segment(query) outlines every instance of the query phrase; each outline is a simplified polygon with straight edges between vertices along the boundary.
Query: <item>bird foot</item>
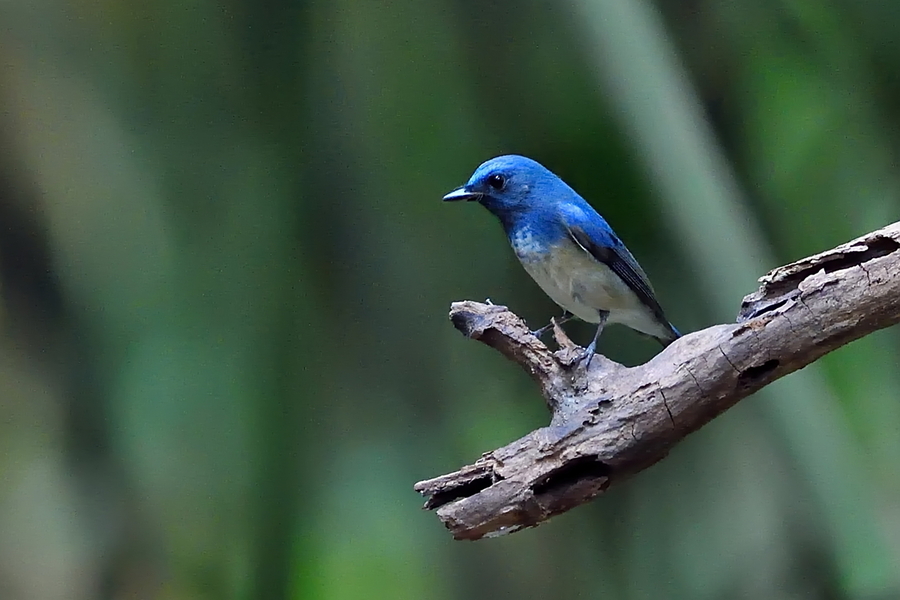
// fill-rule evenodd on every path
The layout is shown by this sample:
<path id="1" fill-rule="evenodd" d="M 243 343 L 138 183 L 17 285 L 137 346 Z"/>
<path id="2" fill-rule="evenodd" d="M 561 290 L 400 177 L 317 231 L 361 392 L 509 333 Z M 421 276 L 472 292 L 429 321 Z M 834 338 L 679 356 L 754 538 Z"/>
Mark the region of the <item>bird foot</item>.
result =
<path id="1" fill-rule="evenodd" d="M 586 359 L 585 369 L 589 369 L 592 359 L 595 354 L 596 344 L 596 340 L 594 340 L 588 347 L 584 349 L 582 353 L 576 358 L 574 362 L 574 366 L 576 367 Z"/>
<path id="2" fill-rule="evenodd" d="M 551 319 L 551 322 L 548 324 L 535 330 L 530 331 L 530 333 L 539 339 L 548 331 L 553 327 L 554 323 Z"/>
<path id="3" fill-rule="evenodd" d="M 556 325 L 562 325 L 570 320 L 575 316 L 570 313 L 566 310 L 561 317 L 555 318 L 557 317 L 551 318 L 550 323 L 536 330 L 531 331 L 531 334 L 540 339 L 544 334 Z"/>

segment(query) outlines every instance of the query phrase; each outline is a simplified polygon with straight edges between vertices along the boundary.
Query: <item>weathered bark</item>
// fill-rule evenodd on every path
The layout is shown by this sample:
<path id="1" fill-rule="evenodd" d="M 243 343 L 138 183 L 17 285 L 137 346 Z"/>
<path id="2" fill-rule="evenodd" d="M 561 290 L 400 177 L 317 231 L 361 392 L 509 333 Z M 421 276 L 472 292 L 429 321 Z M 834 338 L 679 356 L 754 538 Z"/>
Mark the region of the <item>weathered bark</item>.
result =
<path id="1" fill-rule="evenodd" d="M 504 307 L 467 301 L 452 304 L 450 316 L 453 323 L 461 332 L 494 348 L 525 369 L 537 383 L 552 413 L 551 423 L 453 473 L 417 483 L 415 489 L 427 498 L 425 508 L 434 510 L 456 539 L 477 539 L 532 527 L 593 498 L 610 486 L 662 459 L 675 444 L 745 397 L 773 381 L 803 367 L 844 344 L 900 321 L 900 222 L 828 251 L 779 268 L 760 279 L 760 290 L 745 297 L 736 323 L 717 325 L 682 337 L 644 365 L 630 368 L 596 355 L 588 371 L 583 365 L 571 366 L 578 350 L 558 326 L 553 330 L 561 349 L 553 352 L 531 334 L 523 321 Z"/>

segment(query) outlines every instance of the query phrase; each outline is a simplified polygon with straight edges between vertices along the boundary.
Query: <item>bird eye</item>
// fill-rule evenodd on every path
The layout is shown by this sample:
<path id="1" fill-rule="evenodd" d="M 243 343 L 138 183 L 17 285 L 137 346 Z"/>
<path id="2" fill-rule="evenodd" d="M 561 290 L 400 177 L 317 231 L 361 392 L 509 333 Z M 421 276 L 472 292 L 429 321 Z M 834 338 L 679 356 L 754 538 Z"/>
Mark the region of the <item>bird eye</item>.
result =
<path id="1" fill-rule="evenodd" d="M 499 191 L 505 186 L 506 180 L 504 176 L 499 174 L 491 174 L 487 179 L 487 184 L 492 188 Z"/>

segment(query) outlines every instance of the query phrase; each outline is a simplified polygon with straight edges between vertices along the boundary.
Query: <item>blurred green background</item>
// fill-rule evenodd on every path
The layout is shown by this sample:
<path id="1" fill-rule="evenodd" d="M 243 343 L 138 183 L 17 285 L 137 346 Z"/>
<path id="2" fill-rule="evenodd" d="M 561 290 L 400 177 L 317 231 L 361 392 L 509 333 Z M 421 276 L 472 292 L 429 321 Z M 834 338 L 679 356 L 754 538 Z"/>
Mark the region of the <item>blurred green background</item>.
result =
<path id="1" fill-rule="evenodd" d="M 492 298 L 539 326 L 558 311 L 519 267 L 493 218 L 480 207 L 439 202 L 486 158 L 511 151 L 533 157 L 561 175 L 604 214 L 643 264 L 673 322 L 685 332 L 735 318 L 741 299 L 769 268 L 828 248 L 895 220 L 900 206 L 900 4 L 893 0 L 584 0 L 523 2 L 458 0 L 334 1 L 159 0 L 155 2 L 0 0 L 0 599 L 369 599 L 900 599 L 900 336 L 895 328 L 864 338 L 748 399 L 676 448 L 668 459 L 590 504 L 525 533 L 474 543 L 454 542 L 412 489 L 413 482 L 452 470 L 548 421 L 545 407 L 527 376 L 494 352 L 457 334 L 445 317 L 451 300 Z M 601 350 L 627 365 L 647 360 L 658 346 L 626 329 L 610 328 Z M 584 344 L 591 328 L 575 323 L 568 331 Z"/>

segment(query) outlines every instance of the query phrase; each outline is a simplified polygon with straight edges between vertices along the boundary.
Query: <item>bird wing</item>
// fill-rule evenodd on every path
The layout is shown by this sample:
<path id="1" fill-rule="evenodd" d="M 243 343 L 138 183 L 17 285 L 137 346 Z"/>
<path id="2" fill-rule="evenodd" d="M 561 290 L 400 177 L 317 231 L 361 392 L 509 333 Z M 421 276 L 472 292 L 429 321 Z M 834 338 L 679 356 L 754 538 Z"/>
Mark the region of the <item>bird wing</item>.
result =
<path id="1" fill-rule="evenodd" d="M 566 211 L 563 220 L 569 235 L 575 243 L 594 258 L 607 266 L 628 285 L 642 303 L 649 308 L 657 319 L 668 327 L 671 327 L 658 302 L 648 278 L 636 260 L 624 244 L 609 227 L 599 214 L 588 215 L 581 209 L 574 211 Z"/>

